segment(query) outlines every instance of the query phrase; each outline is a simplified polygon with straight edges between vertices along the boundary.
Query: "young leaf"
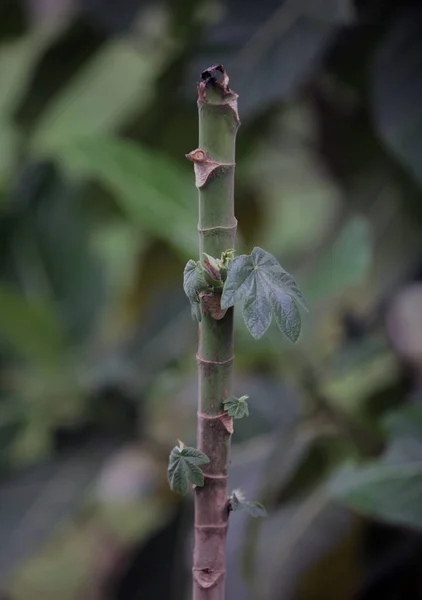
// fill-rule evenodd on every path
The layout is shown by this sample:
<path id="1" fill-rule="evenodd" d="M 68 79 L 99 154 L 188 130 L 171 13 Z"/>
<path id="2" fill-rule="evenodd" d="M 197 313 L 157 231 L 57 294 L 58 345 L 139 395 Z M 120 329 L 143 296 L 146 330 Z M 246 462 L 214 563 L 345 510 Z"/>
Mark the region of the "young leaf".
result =
<path id="1" fill-rule="evenodd" d="M 266 510 L 262 504 L 256 501 L 251 501 L 247 500 L 245 493 L 241 490 L 237 489 L 232 492 L 231 501 L 231 507 L 233 511 L 244 510 L 253 518 L 263 518 L 267 516 Z"/>
<path id="2" fill-rule="evenodd" d="M 221 277 L 223 281 L 225 281 L 227 277 L 227 273 L 228 267 L 231 262 L 233 259 L 235 254 L 235 250 L 233 249 L 229 249 L 223 252 L 222 251 L 221 257 L 219 263 Z"/>
<path id="3" fill-rule="evenodd" d="M 173 448 L 170 455 L 168 469 L 168 479 L 171 489 L 182 495 L 186 495 L 190 485 L 195 485 L 201 487 L 204 485 L 204 476 L 202 471 L 198 466 L 209 463 L 209 459 L 203 452 L 191 447 L 186 447 L 181 444 Z"/>
<path id="4" fill-rule="evenodd" d="M 255 339 L 259 339 L 266 332 L 271 322 L 274 309 L 277 326 L 291 341 L 296 342 L 300 333 L 301 323 L 300 314 L 296 303 L 300 303 L 307 311 L 306 303 L 299 288 L 291 275 L 282 268 L 275 257 L 259 247 L 255 247 L 250 255 L 242 255 L 236 258 L 230 263 L 221 301 L 222 308 L 229 308 L 237 302 L 243 302 L 243 318 L 251 334 Z"/>
<path id="5" fill-rule="evenodd" d="M 221 279 L 219 263 L 215 258 L 205 253 L 202 254 L 205 256 L 204 265 L 206 265 L 207 270 L 209 274 L 213 279 L 217 281 L 221 281 Z"/>
<path id="6" fill-rule="evenodd" d="M 197 264 L 194 260 L 190 259 L 187 263 L 184 270 L 184 277 L 183 286 L 185 293 L 191 302 L 198 301 L 197 297 L 198 285 L 198 268 Z"/>
<path id="7" fill-rule="evenodd" d="M 260 503 L 256 501 L 245 501 L 247 502 L 243 503 L 243 507 L 249 515 L 250 516 L 254 518 L 264 518 L 268 515 L 267 514 L 265 507 Z"/>
<path id="8" fill-rule="evenodd" d="M 245 416 L 249 416 L 249 409 L 247 401 L 248 396 L 243 396 L 239 398 L 231 397 L 223 401 L 223 405 L 229 416 L 238 419 L 242 418 Z"/>
<path id="9" fill-rule="evenodd" d="M 201 266 L 191 258 L 186 265 L 184 271 L 184 279 L 183 286 L 185 293 L 190 301 L 192 318 L 199 321 L 200 319 L 199 301 L 198 292 L 203 288 L 207 287 L 204 278 L 203 272 Z"/>

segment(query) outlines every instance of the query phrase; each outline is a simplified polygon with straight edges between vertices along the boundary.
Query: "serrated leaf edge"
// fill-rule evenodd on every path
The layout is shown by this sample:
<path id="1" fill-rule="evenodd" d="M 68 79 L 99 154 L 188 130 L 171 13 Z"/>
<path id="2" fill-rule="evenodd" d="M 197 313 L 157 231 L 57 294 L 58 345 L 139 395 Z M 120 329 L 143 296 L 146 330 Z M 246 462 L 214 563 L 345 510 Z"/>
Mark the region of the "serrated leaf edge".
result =
<path id="1" fill-rule="evenodd" d="M 254 269 L 258 269 L 259 265 L 256 261 L 256 254 L 259 252 L 265 253 L 270 258 L 274 260 L 281 272 L 287 275 L 291 284 L 283 286 L 283 292 L 287 295 L 291 297 L 293 302 L 301 307 L 307 312 L 310 312 L 307 303 L 299 287 L 291 274 L 284 270 L 276 258 L 269 252 L 259 247 L 254 247 L 252 251 L 249 255 L 244 254 L 236 257 L 229 266 L 228 275 L 223 287 L 223 291 L 221 303 L 221 308 L 229 308 L 235 305 L 237 301 L 241 302 L 244 310 L 245 300 L 242 298 L 238 300 L 235 296 L 243 296 L 239 291 L 246 280 L 242 282 L 232 295 L 232 299 L 227 302 L 224 292 L 230 273 L 230 267 L 237 261 L 249 259 Z M 258 340 L 263 336 L 273 320 L 277 315 L 277 311 L 279 307 L 283 308 L 283 306 L 278 300 L 275 293 L 271 293 L 271 295 L 268 299 L 271 304 L 271 317 L 268 325 L 260 335 L 252 332 L 248 324 L 245 314 L 243 314 L 245 324 L 252 336 Z M 298 311 L 298 332 L 286 331 L 279 322 L 277 317 L 276 322 L 278 328 L 291 342 L 296 343 L 299 339 L 301 328 L 301 323 L 300 314 Z M 269 285 L 270 289 L 274 286 Z"/>
<path id="2" fill-rule="evenodd" d="M 248 500 L 244 491 L 240 489 L 235 489 L 232 493 L 229 499 L 231 511 L 235 511 L 244 510 L 253 518 L 264 518 L 268 516 L 265 508 L 260 502 L 256 501 L 252 501 Z M 254 508 L 258 509 L 262 514 L 252 514 L 251 509 Z"/>
<path id="3" fill-rule="evenodd" d="M 235 419 L 240 419 L 246 416 L 247 418 L 249 415 L 249 406 L 246 401 L 249 397 L 245 395 L 238 398 L 232 396 L 224 400 L 223 403 L 225 410 L 229 416 Z M 241 406 L 246 411 L 240 416 L 236 416 L 235 412 L 237 408 Z M 231 402 L 231 406 L 227 407 L 226 405 L 230 404 Z"/>
<path id="4" fill-rule="evenodd" d="M 167 471 L 168 475 L 168 482 L 172 491 L 185 496 L 189 488 L 189 483 L 193 486 L 200 487 L 204 486 L 204 476 L 200 465 L 207 464 L 211 461 L 203 452 L 195 448 L 186 446 L 182 441 L 178 440 L 178 445 L 173 448 L 170 453 L 168 467 Z M 174 475 L 180 462 L 181 460 L 189 468 L 184 473 L 186 477 L 183 487 L 187 491 L 182 491 L 174 487 Z M 195 471 L 197 476 L 201 472 L 202 478 L 201 483 L 193 480 L 191 471 Z M 190 452 L 195 454 L 196 456 L 189 455 Z"/>

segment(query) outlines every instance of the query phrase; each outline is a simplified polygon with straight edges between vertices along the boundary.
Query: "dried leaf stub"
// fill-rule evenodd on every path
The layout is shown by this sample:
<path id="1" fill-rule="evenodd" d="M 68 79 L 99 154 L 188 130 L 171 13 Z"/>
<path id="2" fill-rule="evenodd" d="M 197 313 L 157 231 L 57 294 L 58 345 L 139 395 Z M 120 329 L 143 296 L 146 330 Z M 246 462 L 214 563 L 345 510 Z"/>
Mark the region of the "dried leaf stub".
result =
<path id="1" fill-rule="evenodd" d="M 198 101 L 204 103 L 210 102 L 210 98 L 207 95 L 207 89 L 217 93 L 219 97 L 220 103 L 229 105 L 232 109 L 235 115 L 236 121 L 239 122 L 239 117 L 237 103 L 238 95 L 228 87 L 229 79 L 223 65 L 219 64 L 210 67 L 201 73 L 202 80 L 198 85 Z M 222 74 L 222 81 L 218 81 L 218 72 Z"/>
<path id="2" fill-rule="evenodd" d="M 188 154 L 186 154 L 186 158 L 194 162 L 195 182 L 196 187 L 199 188 L 203 187 L 206 183 L 209 177 L 213 171 L 222 165 L 216 161 L 211 158 L 203 149 L 198 148 Z"/>
<path id="3" fill-rule="evenodd" d="M 193 570 L 193 575 L 196 581 L 202 589 L 208 589 L 216 585 L 219 579 L 225 574 L 221 572 L 208 569 L 204 569 L 198 570 Z"/>
<path id="4" fill-rule="evenodd" d="M 205 151 L 200 148 L 198 148 L 185 155 L 186 157 L 187 158 L 195 163 L 203 163 L 211 161 L 210 157 L 209 156 Z"/>
<path id="5" fill-rule="evenodd" d="M 228 432 L 228 433 L 233 434 L 234 430 L 233 423 L 233 419 L 228 413 L 224 413 L 220 418 L 221 421 Z"/>
<path id="6" fill-rule="evenodd" d="M 221 295 L 211 292 L 200 292 L 199 295 L 204 313 L 208 313 L 216 320 L 221 320 L 225 315 L 228 309 L 221 309 Z"/>

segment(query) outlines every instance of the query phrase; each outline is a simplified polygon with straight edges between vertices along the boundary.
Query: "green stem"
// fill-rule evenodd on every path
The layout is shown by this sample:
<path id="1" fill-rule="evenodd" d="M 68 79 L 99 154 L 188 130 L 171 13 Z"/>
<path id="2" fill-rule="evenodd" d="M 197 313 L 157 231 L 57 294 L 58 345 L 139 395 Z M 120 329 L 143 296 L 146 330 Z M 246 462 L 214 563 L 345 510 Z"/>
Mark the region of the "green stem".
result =
<path id="1" fill-rule="evenodd" d="M 229 309 L 222 318 L 218 311 L 211 310 L 209 293 L 201 302 L 202 318 L 199 329 L 199 344 L 197 357 L 199 381 L 198 424 L 198 447 L 210 458 L 210 463 L 203 469 L 205 477 L 204 487 L 195 489 L 195 542 L 193 572 L 193 600 L 223 600 L 225 593 L 226 540 L 229 512 L 227 480 L 231 434 L 233 430 L 232 421 L 224 411 L 222 402 L 232 395 L 233 347 L 233 308 Z M 199 191 L 199 221 L 198 225 L 200 258 L 204 252 L 218 259 L 223 251 L 234 248 L 237 222 L 234 213 L 235 140 L 239 124 L 237 109 L 237 95 L 228 88 L 228 78 L 222 66 L 218 65 L 205 70 L 198 87 L 199 131 L 199 148 L 186 156 L 194 162 L 196 185 Z M 220 295 L 216 292 L 213 299 L 219 308 Z M 221 73 L 222 81 L 217 81 Z"/>

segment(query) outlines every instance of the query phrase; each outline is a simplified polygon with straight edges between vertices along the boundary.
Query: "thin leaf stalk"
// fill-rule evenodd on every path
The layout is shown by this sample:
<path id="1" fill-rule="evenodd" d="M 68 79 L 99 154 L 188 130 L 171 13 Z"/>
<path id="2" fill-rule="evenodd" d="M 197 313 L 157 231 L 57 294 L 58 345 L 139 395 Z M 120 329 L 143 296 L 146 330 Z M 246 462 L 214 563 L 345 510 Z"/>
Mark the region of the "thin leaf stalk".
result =
<path id="1" fill-rule="evenodd" d="M 233 321 L 233 307 L 219 314 L 216 310 L 209 312 L 209 298 L 201 298 L 202 317 L 199 327 L 199 340 L 197 357 L 199 385 L 197 443 L 199 449 L 209 457 L 210 461 L 203 469 L 205 480 L 204 487 L 195 487 L 195 527 L 193 573 L 193 600 L 223 600 L 225 596 L 226 564 L 226 540 L 229 514 L 228 485 L 228 470 L 231 435 L 233 431 L 233 421 L 224 410 L 223 401 L 232 396 L 232 381 L 234 354 Z M 206 70 L 202 75 L 202 80 L 198 85 L 199 147 L 186 156 L 194 162 L 195 177 L 199 200 L 199 216 L 198 227 L 200 259 L 204 259 L 203 253 L 219 258 L 221 253 L 235 246 L 237 223 L 234 212 L 234 185 L 236 133 L 240 124 L 237 109 L 237 95 L 229 89 L 227 76 L 221 64 Z M 220 302 L 220 294 L 217 290 L 215 301 Z"/>

